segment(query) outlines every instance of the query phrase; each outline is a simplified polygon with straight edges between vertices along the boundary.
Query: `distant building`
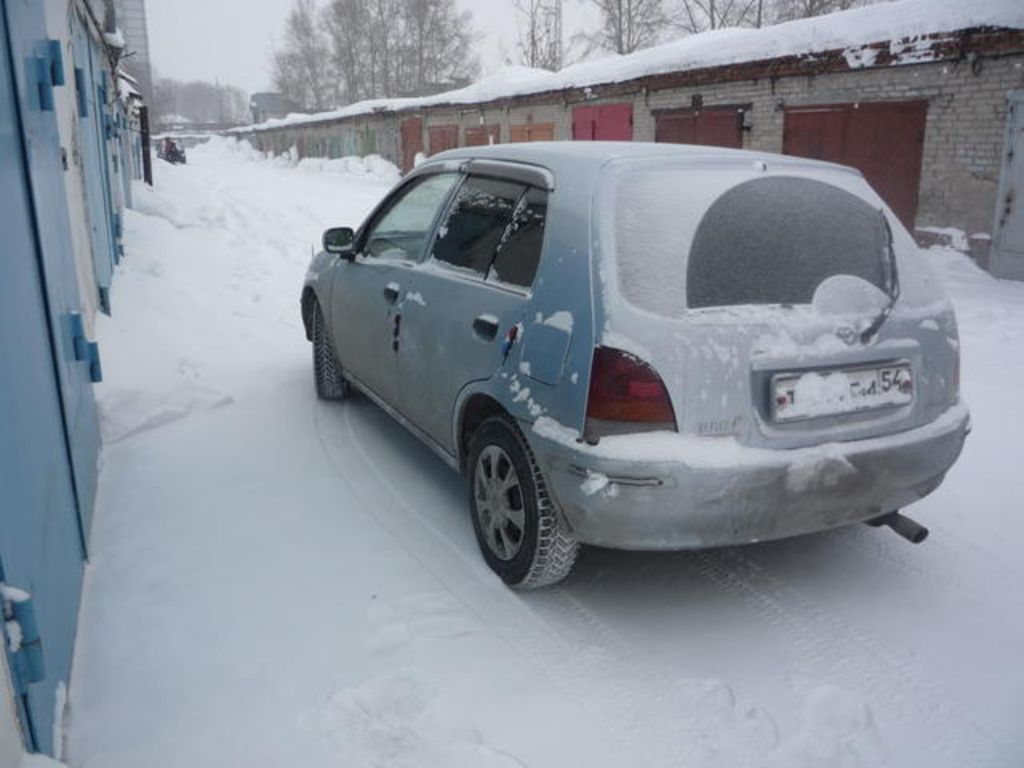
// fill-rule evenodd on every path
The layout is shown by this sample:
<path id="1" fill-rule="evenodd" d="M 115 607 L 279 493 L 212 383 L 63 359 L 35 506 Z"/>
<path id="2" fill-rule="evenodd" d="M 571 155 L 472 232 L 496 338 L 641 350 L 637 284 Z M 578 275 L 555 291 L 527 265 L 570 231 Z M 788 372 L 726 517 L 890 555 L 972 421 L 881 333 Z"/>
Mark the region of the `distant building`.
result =
<path id="1" fill-rule="evenodd" d="M 299 112 L 300 108 L 281 94 L 277 92 L 262 92 L 252 94 L 250 98 L 250 109 L 253 123 L 260 123 L 272 118 L 281 118 L 291 113 Z"/>
<path id="2" fill-rule="evenodd" d="M 116 25 L 123 35 L 126 46 L 123 68 L 139 82 L 143 97 L 147 103 L 152 103 L 153 94 L 151 64 L 147 25 L 146 0 L 113 0 L 116 13 Z"/>

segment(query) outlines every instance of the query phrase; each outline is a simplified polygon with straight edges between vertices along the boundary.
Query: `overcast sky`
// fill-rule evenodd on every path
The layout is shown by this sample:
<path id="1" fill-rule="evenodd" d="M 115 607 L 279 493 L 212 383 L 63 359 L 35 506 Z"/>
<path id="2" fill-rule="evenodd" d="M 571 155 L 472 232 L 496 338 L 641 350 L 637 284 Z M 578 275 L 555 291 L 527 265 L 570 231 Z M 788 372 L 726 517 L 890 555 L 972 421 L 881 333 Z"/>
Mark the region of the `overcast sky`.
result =
<path id="1" fill-rule="evenodd" d="M 295 0 L 147 0 L 148 29 L 153 67 L 158 75 L 183 80 L 218 80 L 224 84 L 236 85 L 250 92 L 270 89 L 269 63 L 270 53 L 280 39 L 280 29 Z M 472 11 L 475 28 L 482 34 L 478 49 L 484 74 L 492 71 L 509 58 L 516 59 L 516 21 L 512 0 L 456 0 L 460 8 Z M 566 36 L 583 26 L 596 27 L 596 17 L 586 0 L 565 0 L 564 25 Z"/>

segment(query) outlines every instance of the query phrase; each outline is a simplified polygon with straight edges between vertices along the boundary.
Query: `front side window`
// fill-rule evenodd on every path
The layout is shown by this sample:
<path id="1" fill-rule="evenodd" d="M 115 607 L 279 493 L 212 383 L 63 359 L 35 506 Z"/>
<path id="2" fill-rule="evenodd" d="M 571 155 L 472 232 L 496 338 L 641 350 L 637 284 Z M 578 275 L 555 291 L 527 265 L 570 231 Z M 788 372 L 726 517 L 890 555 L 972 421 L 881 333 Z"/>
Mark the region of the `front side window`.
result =
<path id="1" fill-rule="evenodd" d="M 399 193 L 394 200 L 370 226 L 364 241 L 363 252 L 366 256 L 384 259 L 415 261 L 419 259 L 436 216 L 458 178 L 458 173 L 451 172 L 427 176 L 413 182 Z"/>
<path id="2" fill-rule="evenodd" d="M 547 192 L 530 187 L 519 200 L 512 219 L 505 231 L 486 280 L 528 289 L 532 285 L 542 251 L 547 210 Z"/>
<path id="3" fill-rule="evenodd" d="M 517 205 L 525 192 L 525 185 L 515 182 L 486 178 L 468 177 L 460 188 L 439 227 L 432 251 L 434 259 L 458 270 L 482 277 L 486 275 L 517 209 Z"/>

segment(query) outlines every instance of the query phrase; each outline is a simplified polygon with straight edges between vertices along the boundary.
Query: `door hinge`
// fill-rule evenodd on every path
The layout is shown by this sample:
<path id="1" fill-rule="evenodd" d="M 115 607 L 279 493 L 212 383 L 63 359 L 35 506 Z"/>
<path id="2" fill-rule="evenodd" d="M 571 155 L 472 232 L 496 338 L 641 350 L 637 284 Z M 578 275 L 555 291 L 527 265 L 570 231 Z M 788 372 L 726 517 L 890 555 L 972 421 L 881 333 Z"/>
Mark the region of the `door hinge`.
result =
<path id="1" fill-rule="evenodd" d="M 63 58 L 61 43 L 57 40 L 46 40 L 45 45 L 35 59 L 37 86 L 41 111 L 54 111 L 53 87 L 65 85 Z"/>
<path id="2" fill-rule="evenodd" d="M 5 584 L 0 584 L 0 599 L 4 624 L 2 636 L 7 648 L 7 654 L 12 675 L 12 683 L 15 695 L 25 695 L 29 685 L 46 679 L 46 671 L 42 645 L 30 594 L 24 591 Z"/>
<path id="3" fill-rule="evenodd" d="M 80 313 L 74 312 L 69 315 L 71 326 L 71 331 L 74 350 L 75 360 L 87 362 L 89 366 L 90 380 L 94 383 L 102 382 L 102 371 L 98 343 L 87 339 L 83 319 Z"/>

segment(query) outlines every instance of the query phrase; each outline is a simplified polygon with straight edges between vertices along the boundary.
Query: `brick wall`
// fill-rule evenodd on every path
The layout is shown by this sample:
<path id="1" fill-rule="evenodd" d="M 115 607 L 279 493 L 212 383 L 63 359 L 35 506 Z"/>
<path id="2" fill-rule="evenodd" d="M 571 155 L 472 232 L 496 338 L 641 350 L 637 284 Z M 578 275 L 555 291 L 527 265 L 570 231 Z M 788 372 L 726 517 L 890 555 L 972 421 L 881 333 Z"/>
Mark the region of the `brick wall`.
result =
<path id="1" fill-rule="evenodd" d="M 486 124 L 501 125 L 501 141 L 508 141 L 510 125 L 553 123 L 556 141 L 571 139 L 572 108 L 580 103 L 597 104 L 632 101 L 634 108 L 634 141 L 653 141 L 655 134 L 654 110 L 691 106 L 693 97 L 700 96 L 704 107 L 745 106 L 743 148 L 771 152 L 782 152 L 784 107 L 870 101 L 927 100 L 928 107 L 917 215 L 917 226 L 953 226 L 975 233 L 991 231 L 1003 147 L 1008 91 L 1024 88 L 1024 51 L 1019 47 L 992 55 L 917 64 L 857 69 L 831 67 L 816 73 L 772 77 L 748 64 L 715 69 L 713 77 L 701 72 L 691 78 L 693 85 L 675 85 L 665 76 L 582 91 L 542 94 L 483 104 L 424 108 L 417 113 L 423 117 L 423 147 L 427 147 L 430 126 L 458 124 L 460 145 L 464 142 L 465 128 Z M 303 146 L 305 154 L 320 151 L 328 135 L 368 125 L 377 134 L 377 151 L 400 166 L 401 148 L 397 129 L 400 115 L 382 114 L 323 124 L 259 131 L 252 136 L 262 150 L 281 152 L 295 145 Z"/>

